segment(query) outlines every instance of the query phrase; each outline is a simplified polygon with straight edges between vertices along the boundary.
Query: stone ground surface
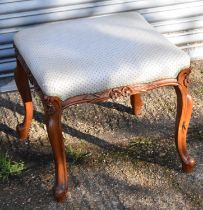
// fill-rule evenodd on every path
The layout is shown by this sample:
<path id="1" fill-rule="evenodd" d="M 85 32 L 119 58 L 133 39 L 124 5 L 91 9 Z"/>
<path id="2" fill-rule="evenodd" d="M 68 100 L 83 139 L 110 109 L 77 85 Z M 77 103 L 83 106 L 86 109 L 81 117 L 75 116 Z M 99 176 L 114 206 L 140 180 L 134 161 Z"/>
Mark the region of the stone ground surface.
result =
<path id="1" fill-rule="evenodd" d="M 19 142 L 15 130 L 16 125 L 23 120 L 23 109 L 20 97 L 17 92 L 0 94 L 0 147 L 1 152 L 6 152 L 15 160 L 25 161 L 26 169 L 19 175 L 11 177 L 6 181 L 0 183 L 0 209 L 5 210 L 16 209 L 38 209 L 42 210 L 83 209 L 102 209 L 106 210 L 121 209 L 194 209 L 203 209 L 203 90 L 203 61 L 193 62 L 193 72 L 191 76 L 190 92 L 194 100 L 194 109 L 188 135 L 188 145 L 190 154 L 195 158 L 197 163 L 193 172 L 189 174 L 182 173 L 180 162 L 175 149 L 174 138 L 175 108 L 176 98 L 173 88 L 162 88 L 143 94 L 144 105 L 142 115 L 138 118 L 132 115 L 130 106 L 129 99 L 121 99 L 115 102 L 111 101 L 94 105 L 89 104 L 74 106 L 65 111 L 63 117 L 63 127 L 66 146 L 71 145 L 74 150 L 87 154 L 82 161 L 77 162 L 69 157 L 69 191 L 66 202 L 58 205 L 52 198 L 52 186 L 54 182 L 54 167 L 52 154 L 43 122 L 43 113 L 41 104 L 37 95 L 33 92 L 33 99 L 35 106 L 35 115 L 28 140 L 24 142 Z"/>

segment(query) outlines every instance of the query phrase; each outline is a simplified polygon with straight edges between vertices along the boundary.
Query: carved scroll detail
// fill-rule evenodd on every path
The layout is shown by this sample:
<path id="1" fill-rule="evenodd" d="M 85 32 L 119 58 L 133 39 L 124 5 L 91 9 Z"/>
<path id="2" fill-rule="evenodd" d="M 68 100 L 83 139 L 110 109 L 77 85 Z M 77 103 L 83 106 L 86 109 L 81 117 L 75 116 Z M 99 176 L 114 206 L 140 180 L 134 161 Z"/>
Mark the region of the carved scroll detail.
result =
<path id="1" fill-rule="evenodd" d="M 44 96 L 43 101 L 44 106 L 46 114 L 49 115 L 53 115 L 59 107 L 61 110 L 61 102 L 59 98 L 57 97 L 48 96 Z"/>
<path id="2" fill-rule="evenodd" d="M 178 83 L 177 79 L 167 79 L 163 80 L 159 80 L 151 83 L 145 84 L 130 85 L 116 88 L 113 88 L 99 93 L 93 94 L 88 94 L 77 96 L 76 96 L 69 98 L 62 102 L 62 107 L 64 108 L 75 104 L 88 103 L 94 103 L 107 100 L 109 99 L 113 99 L 114 100 L 120 97 L 125 97 L 144 92 L 160 87 L 167 86 L 176 86 L 179 84 Z"/>
<path id="3" fill-rule="evenodd" d="M 186 86 L 184 87 L 188 87 L 188 86 L 190 82 L 189 78 L 189 74 L 185 74 L 185 78 L 183 82 L 183 84 Z"/>
<path id="4" fill-rule="evenodd" d="M 109 94 L 109 98 L 113 99 L 114 100 L 120 97 L 126 97 L 130 96 L 133 92 L 133 91 L 130 87 L 126 86 L 126 87 L 119 88 L 115 88 L 111 89 L 111 90 Z"/>
<path id="5" fill-rule="evenodd" d="M 190 82 L 189 76 L 192 70 L 191 66 L 190 68 L 186 69 L 187 70 L 183 70 L 179 73 L 178 78 L 179 85 L 180 83 L 182 86 L 182 84 L 187 88 Z"/>

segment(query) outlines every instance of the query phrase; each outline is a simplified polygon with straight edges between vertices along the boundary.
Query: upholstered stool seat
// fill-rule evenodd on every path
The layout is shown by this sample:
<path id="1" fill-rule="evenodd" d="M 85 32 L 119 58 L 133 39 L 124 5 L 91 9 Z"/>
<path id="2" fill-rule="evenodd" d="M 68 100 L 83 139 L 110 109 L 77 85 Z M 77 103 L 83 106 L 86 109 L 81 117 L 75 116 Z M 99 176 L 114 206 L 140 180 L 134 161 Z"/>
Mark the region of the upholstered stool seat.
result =
<path id="1" fill-rule="evenodd" d="M 178 74 L 181 70 L 190 66 L 190 57 L 172 44 L 160 34 L 154 30 L 152 26 L 146 22 L 142 16 L 135 12 L 127 12 L 113 15 L 67 21 L 35 27 L 21 31 L 15 37 L 14 41 L 16 46 L 45 95 L 52 96 L 57 96 L 64 100 L 69 97 L 83 94 L 99 92 L 110 88 L 133 84 L 146 83 L 161 79 L 172 78 L 176 78 Z"/>
<path id="2" fill-rule="evenodd" d="M 68 180 L 66 162 L 66 156 L 62 133 L 61 118 L 62 110 L 74 104 L 89 103 L 93 103 L 123 96 L 130 96 L 132 108 L 132 113 L 136 115 L 140 115 L 142 105 L 141 94 L 152 89 L 165 86 L 173 86 L 177 94 L 177 106 L 176 129 L 175 137 L 177 150 L 181 159 L 183 171 L 189 172 L 193 169 L 195 162 L 188 154 L 186 144 L 186 136 L 192 110 L 192 100 L 188 90 L 188 77 L 191 71 L 189 56 L 172 44 L 152 27 L 142 16 L 135 12 L 127 12 L 110 15 L 67 21 L 39 26 L 24 30 L 16 34 L 14 39 L 17 56 L 17 67 L 15 71 L 15 80 L 23 101 L 25 112 L 23 123 L 17 126 L 17 131 L 20 139 L 26 139 L 28 136 L 33 114 L 33 107 L 29 81 L 36 87 L 38 91 L 44 106 L 47 131 L 52 148 L 54 156 L 56 171 L 54 191 L 55 198 L 59 201 L 64 200 L 68 186 Z"/>

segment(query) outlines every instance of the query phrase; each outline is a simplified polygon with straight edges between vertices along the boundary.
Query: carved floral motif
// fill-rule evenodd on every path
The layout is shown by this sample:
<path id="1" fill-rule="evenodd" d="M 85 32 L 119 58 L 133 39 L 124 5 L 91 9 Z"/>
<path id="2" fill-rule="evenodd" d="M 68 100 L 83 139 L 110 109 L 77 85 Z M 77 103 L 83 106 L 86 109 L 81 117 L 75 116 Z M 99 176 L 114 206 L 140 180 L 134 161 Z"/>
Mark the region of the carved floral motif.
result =
<path id="1" fill-rule="evenodd" d="M 120 97 L 126 97 L 130 96 L 133 92 L 133 91 L 130 87 L 126 86 L 126 87 L 119 88 L 115 88 L 111 89 L 111 90 L 109 94 L 109 98 L 113 99 L 114 100 Z"/>
<path id="2" fill-rule="evenodd" d="M 183 82 L 183 84 L 186 86 L 184 87 L 188 87 L 189 83 L 190 83 L 189 74 L 185 74 L 185 78 Z"/>
<path id="3" fill-rule="evenodd" d="M 52 97 L 49 97 L 45 96 L 43 102 L 45 109 L 46 113 L 49 115 L 53 115 L 55 113 L 56 109 L 54 105 Z"/>
<path id="4" fill-rule="evenodd" d="M 43 98 L 43 102 L 45 109 L 46 113 L 49 115 L 53 115 L 57 110 L 61 110 L 61 102 L 59 98 L 57 97 L 48 96 L 44 96 Z"/>
<path id="5" fill-rule="evenodd" d="M 192 70 L 191 66 L 189 69 L 183 70 L 179 73 L 178 78 L 179 83 L 183 84 L 186 88 L 187 88 L 190 82 L 189 76 Z"/>

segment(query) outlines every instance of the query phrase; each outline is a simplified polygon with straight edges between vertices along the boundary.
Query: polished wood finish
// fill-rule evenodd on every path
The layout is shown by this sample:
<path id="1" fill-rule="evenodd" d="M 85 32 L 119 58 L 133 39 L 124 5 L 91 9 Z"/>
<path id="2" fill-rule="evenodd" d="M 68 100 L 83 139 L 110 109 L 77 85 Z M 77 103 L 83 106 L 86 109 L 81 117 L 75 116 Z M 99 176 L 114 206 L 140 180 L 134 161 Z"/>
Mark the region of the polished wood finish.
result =
<path id="1" fill-rule="evenodd" d="M 64 201 L 68 187 L 68 178 L 67 173 L 66 158 L 64 145 L 62 133 L 61 122 L 61 111 L 62 113 L 61 100 L 57 97 L 44 97 L 43 103 L 45 111 L 46 117 L 46 123 L 48 135 L 52 148 L 54 156 L 56 173 L 54 191 L 54 195 L 57 201 L 60 202 Z"/>
<path id="2" fill-rule="evenodd" d="M 194 164 L 194 160 L 189 157 L 186 146 L 186 136 L 192 110 L 192 99 L 188 92 L 188 76 L 191 72 L 191 68 L 182 70 L 176 79 L 165 79 L 156 81 L 146 84 L 129 85 L 127 86 L 113 88 L 99 93 L 91 94 L 86 94 L 72 97 L 62 101 L 58 97 L 50 96 L 45 96 L 41 90 L 37 82 L 20 54 L 17 51 L 17 58 L 24 68 L 25 72 L 21 68 L 17 68 L 15 75 L 16 75 L 16 81 L 24 103 L 25 105 L 25 119 L 20 132 L 20 137 L 27 137 L 32 115 L 31 109 L 32 105 L 27 76 L 38 92 L 44 104 L 46 121 L 47 129 L 55 160 L 56 174 L 56 178 L 54 190 L 55 197 L 57 201 L 64 201 L 68 186 L 66 159 L 61 124 L 61 114 L 63 109 L 72 105 L 84 103 L 93 103 L 110 99 L 115 99 L 119 97 L 125 97 L 130 96 L 134 114 L 137 115 L 141 113 L 142 102 L 140 94 L 153 89 L 165 86 L 174 86 L 177 94 L 177 104 L 176 131 L 176 146 L 182 162 L 182 167 L 185 172 L 189 172 L 192 171 Z M 21 129 L 17 128 L 18 132 Z"/>
<path id="3" fill-rule="evenodd" d="M 132 109 L 134 115 L 138 117 L 141 113 L 143 103 L 142 102 L 141 95 L 139 94 L 133 94 L 135 95 L 131 95 L 130 98 Z"/>
<path id="4" fill-rule="evenodd" d="M 176 127 L 176 146 L 182 163 L 182 167 L 183 171 L 187 172 L 191 172 L 195 164 L 195 161 L 189 155 L 187 150 L 186 141 L 187 132 L 191 116 L 192 110 L 192 99 L 188 91 L 189 75 L 190 71 L 184 70 L 178 75 L 178 79 L 179 85 L 175 87 L 175 88 L 177 95 L 177 106 Z"/>
<path id="5" fill-rule="evenodd" d="M 86 103 L 94 103 L 109 100 L 107 99 L 112 99 L 114 100 L 120 97 L 126 97 L 137 94 L 141 94 L 141 93 L 149 91 L 154 89 L 157 88 L 165 86 L 176 86 L 179 84 L 178 83 L 177 79 L 165 79 L 161 80 L 158 80 L 151 83 L 144 84 L 140 84 L 124 86 L 110 89 L 99 93 L 91 94 L 86 94 L 78 96 L 71 97 L 64 101 L 62 101 L 62 107 L 65 108 L 72 105 Z"/>
<path id="6" fill-rule="evenodd" d="M 30 91 L 29 83 L 27 75 L 19 61 L 17 61 L 17 67 L 14 73 L 15 77 L 16 84 L 19 92 L 21 96 L 23 101 L 24 107 L 25 112 L 24 119 L 23 123 L 19 124 L 16 129 L 20 139 L 23 140 L 27 139 L 28 137 L 29 130 L 30 128 L 33 115 L 33 108 L 32 99 Z"/>

